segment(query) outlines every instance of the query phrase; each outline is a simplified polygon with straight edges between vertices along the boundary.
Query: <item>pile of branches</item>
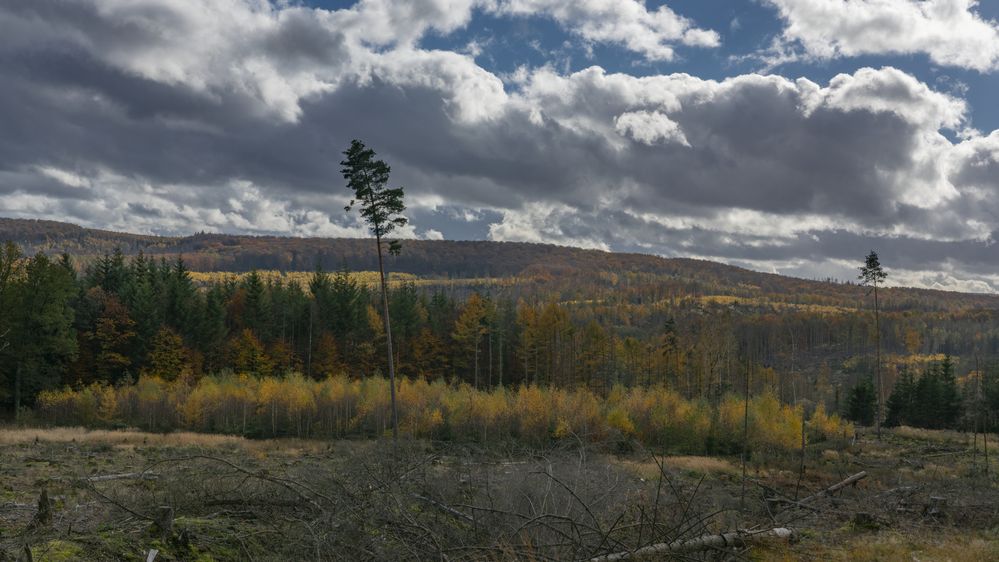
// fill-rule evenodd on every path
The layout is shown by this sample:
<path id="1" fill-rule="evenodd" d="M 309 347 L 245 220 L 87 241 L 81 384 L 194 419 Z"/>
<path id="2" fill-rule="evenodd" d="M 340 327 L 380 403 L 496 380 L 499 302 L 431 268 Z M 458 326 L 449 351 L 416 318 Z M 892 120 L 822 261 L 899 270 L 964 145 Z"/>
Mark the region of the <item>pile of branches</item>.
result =
<path id="1" fill-rule="evenodd" d="M 736 508 L 703 493 L 701 480 L 679 477 L 651 454 L 657 474 L 645 478 L 603 457 L 592 459 L 584 446 L 502 457 L 457 450 L 427 451 L 416 444 L 384 445 L 369 454 L 343 459 L 334 452 L 297 462 L 274 463 L 217 452 L 166 457 L 135 472 L 74 478 L 74 485 L 103 511 L 63 522 L 85 533 L 88 520 L 103 520 L 102 526 L 120 529 L 134 540 L 149 544 L 141 550 L 145 560 L 194 558 L 197 552 L 211 552 L 216 559 L 267 560 L 502 560 L 508 559 L 609 561 L 668 555 L 725 558 L 738 555 L 756 541 L 794 539 L 790 529 L 768 525 L 733 530 L 720 527 L 721 515 Z"/>

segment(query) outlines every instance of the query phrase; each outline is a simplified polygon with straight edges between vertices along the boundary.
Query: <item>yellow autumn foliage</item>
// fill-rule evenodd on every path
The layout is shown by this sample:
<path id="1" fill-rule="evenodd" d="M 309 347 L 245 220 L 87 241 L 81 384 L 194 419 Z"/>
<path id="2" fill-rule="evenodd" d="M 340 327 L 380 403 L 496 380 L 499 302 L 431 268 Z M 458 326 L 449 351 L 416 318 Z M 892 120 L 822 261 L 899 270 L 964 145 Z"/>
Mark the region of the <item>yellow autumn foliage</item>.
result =
<path id="1" fill-rule="evenodd" d="M 737 448 L 742 443 L 745 401 L 731 394 L 713 405 L 704 400 L 688 400 L 675 391 L 660 385 L 646 388 L 615 386 L 604 398 L 585 388 L 571 389 L 527 385 L 514 389 L 476 389 L 468 385 L 404 378 L 399 379 L 396 390 L 401 434 L 415 438 L 487 442 L 517 439 L 538 447 L 564 438 L 592 442 L 633 439 L 661 450 L 696 454 Z M 154 431 L 182 430 L 264 437 L 281 436 L 314 437 L 381 436 L 391 430 L 390 387 L 385 378 L 351 379 L 341 375 L 315 381 L 294 372 L 283 377 L 264 377 L 230 373 L 200 378 L 166 381 L 154 376 L 143 376 L 133 385 L 111 386 L 102 384 L 43 392 L 37 401 L 38 418 L 53 424 L 95 427 L 131 426 Z M 802 410 L 781 403 L 770 393 L 750 399 L 748 441 L 753 449 L 788 450 L 800 447 Z M 839 439 L 853 432 L 852 426 L 819 406 L 806 424 L 808 440 Z"/>
<path id="2" fill-rule="evenodd" d="M 854 427 L 852 423 L 842 420 L 837 414 L 827 415 L 823 404 L 819 404 L 807 422 L 807 430 L 808 438 L 812 441 L 816 441 L 846 439 L 854 435 Z"/>

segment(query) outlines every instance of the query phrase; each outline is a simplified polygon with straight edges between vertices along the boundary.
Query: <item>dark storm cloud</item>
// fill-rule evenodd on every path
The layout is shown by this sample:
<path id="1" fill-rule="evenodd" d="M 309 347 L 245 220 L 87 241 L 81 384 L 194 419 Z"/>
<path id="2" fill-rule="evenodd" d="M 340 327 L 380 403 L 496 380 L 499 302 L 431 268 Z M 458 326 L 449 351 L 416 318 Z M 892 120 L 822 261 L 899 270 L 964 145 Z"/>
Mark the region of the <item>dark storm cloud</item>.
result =
<path id="1" fill-rule="evenodd" d="M 894 69 L 863 69 L 825 83 L 746 74 L 718 82 L 680 74 L 639 78 L 593 68 L 564 76 L 548 68 L 526 69 L 502 82 L 465 56 L 404 45 L 371 47 L 355 38 L 359 15 L 231 2 L 223 5 L 152 0 L 130 3 L 40 1 L 0 7 L 0 213 L 71 220 L 97 226 L 176 232 L 211 230 L 336 235 L 364 232 L 343 218 L 339 152 L 353 138 L 363 138 L 393 165 L 393 182 L 406 185 L 417 235 L 546 241 L 677 255 L 709 256 L 762 268 L 789 267 L 798 273 L 816 270 L 821 262 L 850 261 L 873 246 L 892 253 L 895 267 L 915 272 L 941 267 L 989 283 L 999 202 L 999 135 L 970 137 L 955 144 L 939 133 L 964 127 L 965 105 Z"/>

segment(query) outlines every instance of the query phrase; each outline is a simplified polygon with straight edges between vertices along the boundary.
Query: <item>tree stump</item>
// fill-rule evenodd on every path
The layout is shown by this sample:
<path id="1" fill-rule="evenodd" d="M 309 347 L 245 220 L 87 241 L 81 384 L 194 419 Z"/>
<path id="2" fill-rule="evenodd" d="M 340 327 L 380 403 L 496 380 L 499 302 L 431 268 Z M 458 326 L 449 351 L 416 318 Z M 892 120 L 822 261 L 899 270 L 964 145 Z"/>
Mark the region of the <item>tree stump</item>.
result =
<path id="1" fill-rule="evenodd" d="M 52 517 L 51 503 L 48 496 L 47 489 L 43 489 L 40 494 L 37 503 L 37 511 L 30 525 L 31 528 L 35 528 L 47 526 L 51 523 Z"/>
<path id="2" fill-rule="evenodd" d="M 854 527 L 858 529 L 877 530 L 881 527 L 881 523 L 878 518 L 870 513 L 864 512 L 859 512 L 854 514 L 852 521 Z"/>
<path id="3" fill-rule="evenodd" d="M 170 538 L 173 532 L 174 508 L 170 506 L 160 506 L 158 510 L 154 521 L 150 528 L 150 532 L 161 537 L 164 541 Z"/>
<path id="4" fill-rule="evenodd" d="M 930 496 L 928 502 L 924 508 L 924 515 L 936 518 L 941 518 L 946 516 L 945 509 L 947 505 L 947 498 L 935 496 Z"/>

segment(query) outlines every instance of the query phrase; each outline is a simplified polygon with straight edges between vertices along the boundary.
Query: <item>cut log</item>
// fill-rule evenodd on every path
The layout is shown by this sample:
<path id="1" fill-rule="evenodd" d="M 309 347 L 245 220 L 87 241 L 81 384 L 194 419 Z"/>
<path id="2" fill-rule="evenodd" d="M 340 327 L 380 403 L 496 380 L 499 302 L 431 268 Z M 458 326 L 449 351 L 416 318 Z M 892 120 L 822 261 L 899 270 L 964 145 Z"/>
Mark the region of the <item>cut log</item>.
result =
<path id="1" fill-rule="evenodd" d="M 796 540 L 796 533 L 790 528 L 775 528 L 766 530 L 755 531 L 738 530 L 721 534 L 704 535 L 696 538 L 664 543 L 655 544 L 632 551 L 614 553 L 592 558 L 589 562 L 613 562 L 623 560 L 634 560 L 666 553 L 678 554 L 725 548 L 740 548 L 752 544 L 774 539 L 789 542 Z"/>
<path id="2" fill-rule="evenodd" d="M 880 493 L 874 497 L 878 497 L 896 494 L 906 493 L 910 493 L 915 492 L 918 488 L 915 486 L 901 486 L 899 487 L 893 488 Z"/>
<path id="3" fill-rule="evenodd" d="M 90 482 L 99 482 L 129 479 L 154 480 L 159 478 L 158 474 L 146 472 L 141 472 L 139 473 L 127 473 L 103 475 L 88 477 L 86 480 Z"/>
<path id="4" fill-rule="evenodd" d="M 804 504 L 819 498 L 836 492 L 867 477 L 867 471 L 862 471 L 851 476 L 846 479 L 823 490 L 801 500 L 798 503 Z"/>
<path id="5" fill-rule="evenodd" d="M 23 509 L 28 510 L 35 509 L 38 507 L 34 504 L 29 504 L 13 502 L 8 502 L 6 503 L 0 504 L 0 510 L 4 510 Z"/>
<path id="6" fill-rule="evenodd" d="M 160 476 L 158 473 L 144 472 L 139 473 L 127 473 L 100 475 L 85 477 L 54 477 L 52 480 L 77 482 L 85 484 L 90 483 L 123 480 L 157 480 Z"/>
<path id="7" fill-rule="evenodd" d="M 780 497 L 768 497 L 764 500 L 770 504 L 785 504 L 792 507 L 798 507 L 820 513 L 821 509 L 782 496 Z"/>

